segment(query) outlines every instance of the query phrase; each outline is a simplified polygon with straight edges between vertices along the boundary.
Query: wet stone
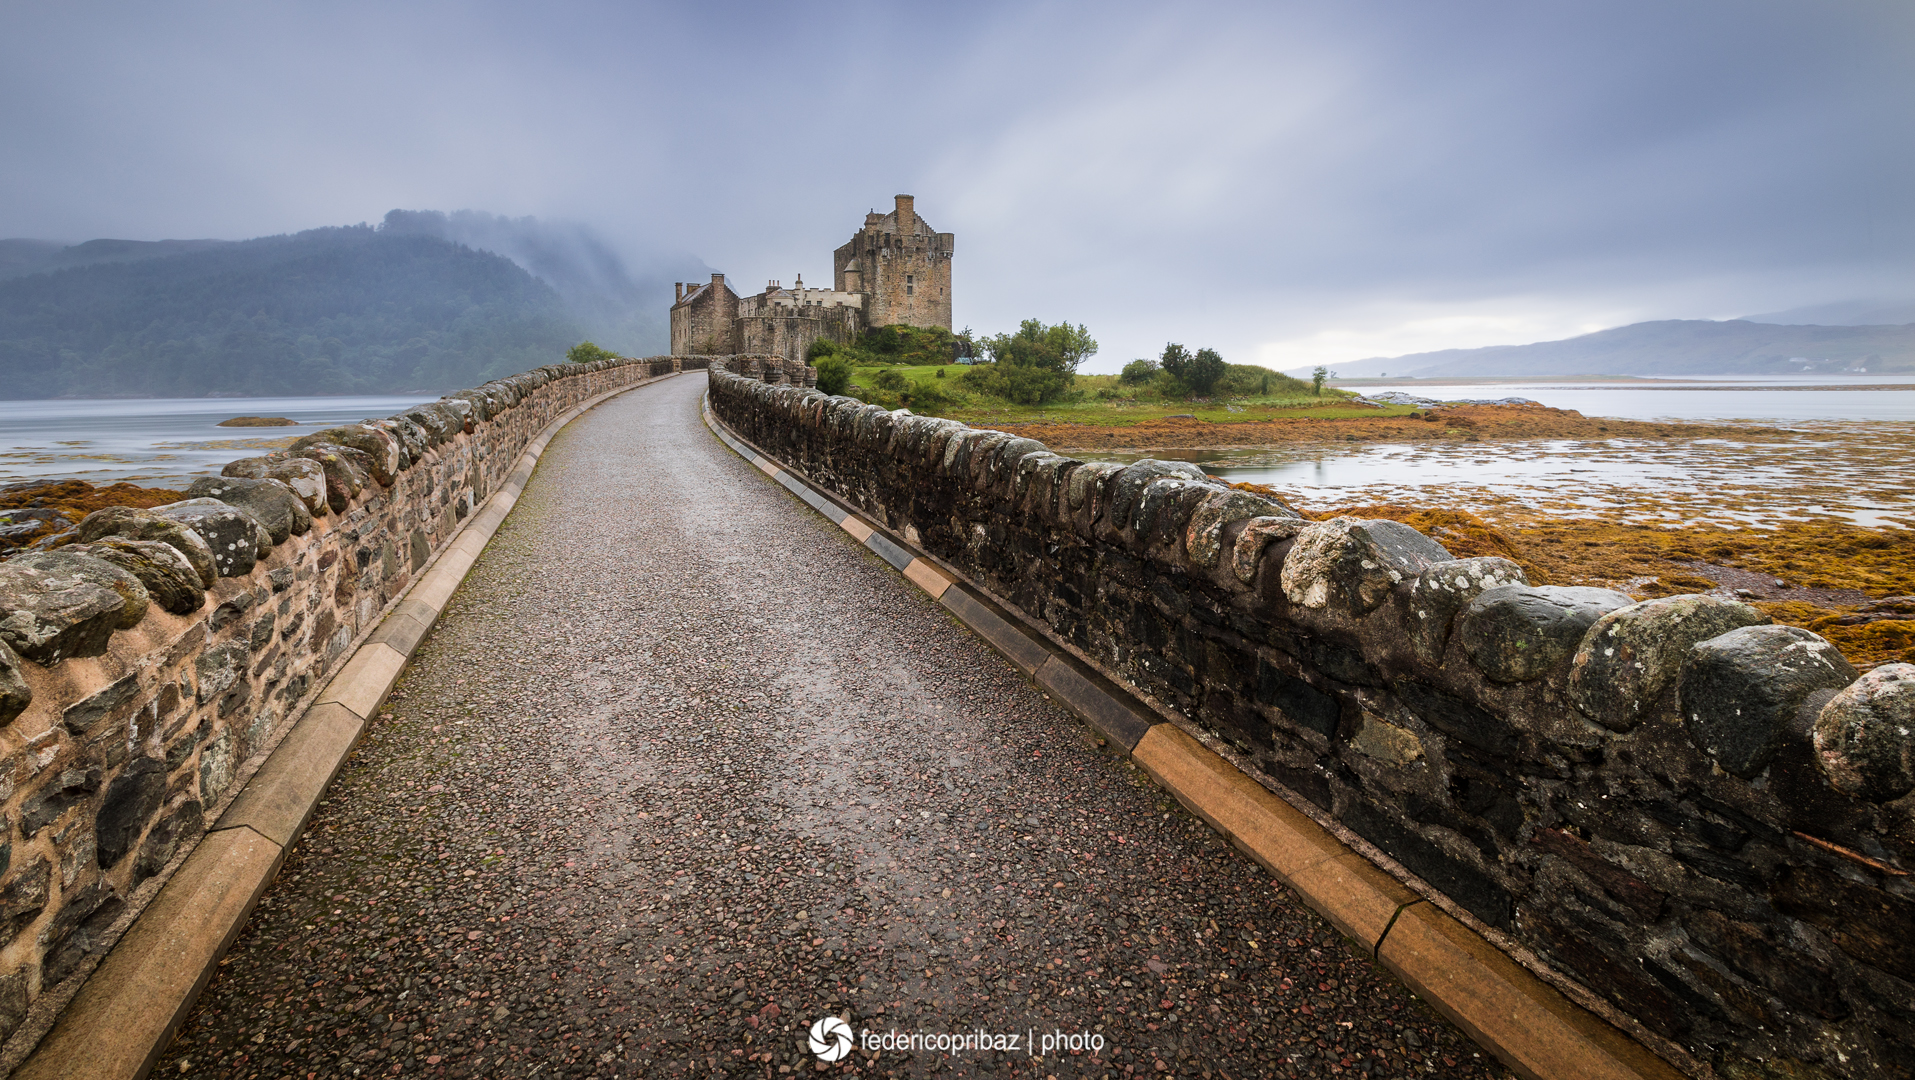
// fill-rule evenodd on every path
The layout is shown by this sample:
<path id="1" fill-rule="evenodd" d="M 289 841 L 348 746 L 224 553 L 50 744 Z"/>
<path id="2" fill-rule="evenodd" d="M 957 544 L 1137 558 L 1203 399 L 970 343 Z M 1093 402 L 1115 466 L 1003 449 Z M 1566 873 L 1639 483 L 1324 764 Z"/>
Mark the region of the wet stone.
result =
<path id="1" fill-rule="evenodd" d="M 273 544 L 285 543 L 291 535 L 303 535 L 311 529 L 312 517 L 304 502 L 285 484 L 277 480 L 228 477 L 203 477 L 190 484 L 185 493 L 192 497 L 216 499 L 248 512 L 264 526 Z"/>
<path id="2" fill-rule="evenodd" d="M 320 463 L 307 458 L 281 453 L 268 456 L 241 459 L 227 464 L 222 471 L 222 476 L 235 478 L 276 480 L 286 485 L 303 503 L 311 515 L 324 514 L 328 508 L 325 473 Z"/>
<path id="3" fill-rule="evenodd" d="M 89 514 L 77 527 L 76 541 L 86 543 L 112 538 L 158 542 L 170 545 L 191 565 L 198 577 L 202 588 L 211 588 L 218 578 L 218 566 L 209 544 L 196 532 L 182 523 L 149 510 L 124 507 L 110 507 Z"/>
<path id="4" fill-rule="evenodd" d="M 401 470 L 402 447 L 398 439 L 389 431 L 366 425 L 346 425 L 323 430 L 295 441 L 291 448 L 296 452 L 315 446 L 339 446 L 359 451 L 365 455 L 364 464 L 371 477 L 382 486 L 391 487 Z"/>
<path id="5" fill-rule="evenodd" d="M 1441 664 L 1456 616 L 1486 590 L 1507 585 L 1528 585 L 1526 574 L 1517 564 L 1507 559 L 1492 556 L 1463 559 L 1440 563 L 1422 571 L 1411 580 L 1405 598 L 1405 624 L 1407 636 L 1418 658 L 1429 664 Z"/>
<path id="6" fill-rule="evenodd" d="M 110 869 L 126 856 L 158 811 L 166 788 L 165 770 L 159 761 L 143 756 L 135 759 L 108 785 L 95 820 L 96 856 L 98 864 L 104 869 Z"/>
<path id="7" fill-rule="evenodd" d="M 1695 645 L 1679 677 L 1680 706 L 1691 739 L 1729 773 L 1748 780 L 1761 772 L 1779 749 L 1805 699 L 1816 690 L 1845 688 L 1858 674 L 1830 643 L 1809 631 L 1789 626 L 1745 626 Z"/>
<path id="8" fill-rule="evenodd" d="M 156 515 L 181 524 L 199 536 L 210 548 L 219 577 L 233 577 L 249 574 L 262 554 L 258 543 L 262 529 L 251 515 L 218 499 L 196 498 L 153 508 Z"/>
<path id="9" fill-rule="evenodd" d="M 1610 590 L 1586 587 L 1508 585 L 1491 588 L 1478 595 L 1465 609 L 1457 628 L 1461 643 L 1477 667 L 1492 681 L 1510 683 L 1539 679 L 1575 653 L 1589 627 L 1606 613 L 1634 602 L 1629 596 Z"/>
<path id="10" fill-rule="evenodd" d="M 16 558 L 0 564 L 0 640 L 21 657 L 48 666 L 64 659 L 104 654 L 125 608 L 125 600 L 114 590 L 68 575 L 35 568 Z"/>
<path id="11" fill-rule="evenodd" d="M 1644 719 L 1642 710 L 1651 706 L 1676 677 L 1694 645 L 1740 627 L 1768 624 L 1770 618 L 1747 604 L 1701 595 L 1684 595 L 1649 600 L 1608 612 L 1591 629 L 1572 660 L 1570 696 L 1579 709 L 1611 730 L 1628 731 Z"/>
<path id="12" fill-rule="evenodd" d="M 326 492 L 326 504 L 333 513 L 344 513 L 352 501 L 370 482 L 370 459 L 360 451 L 334 444 L 321 443 L 308 446 L 297 451 L 297 455 L 317 463 L 323 469 Z"/>
<path id="13" fill-rule="evenodd" d="M 1862 675 L 1823 707 L 1813 727 L 1813 741 L 1821 766 L 1831 785 L 1843 793 L 1879 803 L 1897 799 L 1915 789 L 1915 664 L 1897 663 L 1880 666 Z"/>
<path id="14" fill-rule="evenodd" d="M 1225 526 L 1236 521 L 1257 518 L 1286 518 L 1301 521 L 1294 511 L 1262 497 L 1243 491 L 1224 489 L 1208 494 L 1188 518 L 1184 547 L 1192 564 L 1207 570 L 1217 567 L 1223 553 L 1223 533 Z"/>
<path id="15" fill-rule="evenodd" d="M 1440 544 L 1407 525 L 1395 521 L 1337 518 L 1303 526 L 1284 564 L 1280 580 L 1289 602 L 1313 609 L 1331 608 L 1356 614 L 1366 614 L 1381 605 L 1396 585 L 1439 563 L 1451 561 L 1453 557 Z"/>
<path id="16" fill-rule="evenodd" d="M 185 615 L 198 611 L 204 604 L 204 589 L 198 572 L 176 546 L 164 542 L 110 537 L 82 545 L 74 545 L 65 550 L 77 551 L 117 567 L 138 579 L 151 601 L 163 610 L 176 615 Z"/>

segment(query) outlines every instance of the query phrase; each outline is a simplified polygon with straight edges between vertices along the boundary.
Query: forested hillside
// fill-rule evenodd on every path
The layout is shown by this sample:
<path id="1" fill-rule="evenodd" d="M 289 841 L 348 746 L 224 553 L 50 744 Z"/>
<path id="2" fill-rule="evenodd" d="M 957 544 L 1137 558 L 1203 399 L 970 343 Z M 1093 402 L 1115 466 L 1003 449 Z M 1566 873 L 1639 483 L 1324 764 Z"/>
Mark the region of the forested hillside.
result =
<path id="1" fill-rule="evenodd" d="M 134 261 L 108 261 L 38 272 L 0 281 L 0 399 L 69 396 L 168 396 L 312 394 L 449 390 L 554 361 L 585 335 L 556 292 L 507 258 L 427 235 L 357 226 L 200 247 L 162 254 L 141 249 Z M 57 260 L 58 253 L 21 251 L 22 261 Z"/>

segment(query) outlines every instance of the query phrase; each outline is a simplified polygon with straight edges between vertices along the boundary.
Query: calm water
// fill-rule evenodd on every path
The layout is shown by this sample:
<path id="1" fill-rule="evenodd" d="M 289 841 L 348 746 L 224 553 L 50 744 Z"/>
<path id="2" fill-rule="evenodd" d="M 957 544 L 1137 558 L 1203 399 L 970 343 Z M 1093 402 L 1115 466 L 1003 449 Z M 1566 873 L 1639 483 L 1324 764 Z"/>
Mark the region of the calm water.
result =
<path id="1" fill-rule="evenodd" d="M 340 396 L 324 397 L 0 401 L 0 485 L 37 478 L 82 478 L 98 484 L 126 480 L 150 486 L 166 486 L 188 478 L 216 474 L 227 461 L 269 450 L 324 427 L 390 415 L 436 396 Z M 299 421 L 299 426 L 260 428 L 221 428 L 219 421 L 240 416 L 283 417 Z"/>
<path id="2" fill-rule="evenodd" d="M 1915 420 L 1915 375 L 1803 376 L 1693 378 L 1661 380 L 1656 384 L 1603 385 L 1589 381 L 1527 382 L 1472 382 L 1437 380 L 1394 380 L 1389 383 L 1348 387 L 1367 395 L 1391 390 L 1434 399 L 1524 397 L 1552 407 L 1577 410 L 1585 415 L 1644 420 L 1744 420 L 1778 422 L 1817 420 Z"/>
<path id="3" fill-rule="evenodd" d="M 1146 454 L 1079 454 L 1094 459 L 1125 461 L 1147 456 L 1193 461 L 1221 479 L 1269 485 L 1312 507 L 1367 504 L 1453 505 L 1495 518 L 1544 514 L 1668 524 L 1702 522 L 1753 527 L 1830 517 L 1870 526 L 1915 523 L 1915 472 L 1906 464 L 1915 450 L 1915 376 L 1798 379 L 1670 380 L 1668 384 L 1607 386 L 1577 380 L 1548 383 L 1477 383 L 1418 381 L 1352 387 L 1367 394 L 1393 390 L 1436 399 L 1522 397 L 1589 415 L 1649 420 L 1752 421 L 1776 424 L 1773 440 L 1706 439 L 1675 443 L 1626 439 L 1422 444 L 1308 445 L 1254 450 L 1152 451 Z"/>

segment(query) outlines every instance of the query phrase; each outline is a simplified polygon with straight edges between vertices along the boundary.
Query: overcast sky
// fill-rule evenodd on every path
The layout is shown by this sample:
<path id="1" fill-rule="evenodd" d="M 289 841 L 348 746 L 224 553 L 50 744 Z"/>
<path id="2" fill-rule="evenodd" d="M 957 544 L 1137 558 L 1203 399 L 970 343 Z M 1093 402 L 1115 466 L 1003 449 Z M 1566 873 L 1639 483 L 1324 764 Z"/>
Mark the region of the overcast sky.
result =
<path id="1" fill-rule="evenodd" d="M 1541 340 L 1651 318 L 1720 318 L 1830 301 L 1915 296 L 1915 10 L 1907 0 L 1353 0 L 1245 3 L 726 3 L 142 3 L 5 4 L 0 21 L 0 235 L 60 240 L 253 236 L 379 219 L 389 208 L 471 210 L 587 221 L 635 259 L 660 248 L 688 249 L 752 292 L 768 278 L 828 281 L 830 254 L 873 209 L 908 191 L 934 227 L 957 234 L 954 294 L 958 324 L 996 332 L 1026 317 L 1087 323 L 1104 347 L 1094 367 L 1109 369 L 1173 340 L 1281 368 L 1430 349 Z"/>

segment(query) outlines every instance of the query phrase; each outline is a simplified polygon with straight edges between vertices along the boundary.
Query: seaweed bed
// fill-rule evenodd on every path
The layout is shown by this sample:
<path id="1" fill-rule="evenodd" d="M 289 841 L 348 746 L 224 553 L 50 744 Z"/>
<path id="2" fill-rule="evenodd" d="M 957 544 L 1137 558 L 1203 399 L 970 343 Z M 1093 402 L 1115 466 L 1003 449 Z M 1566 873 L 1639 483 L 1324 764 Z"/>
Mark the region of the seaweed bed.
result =
<path id="1" fill-rule="evenodd" d="M 0 511 L 44 509 L 54 511 L 58 517 L 40 522 L 36 531 L 13 537 L 0 537 L 0 556 L 66 528 L 58 519 L 75 524 L 91 512 L 111 506 L 154 507 L 182 500 L 187 496 L 179 490 L 142 487 L 123 482 L 100 488 L 83 480 L 32 481 L 0 487 Z"/>

